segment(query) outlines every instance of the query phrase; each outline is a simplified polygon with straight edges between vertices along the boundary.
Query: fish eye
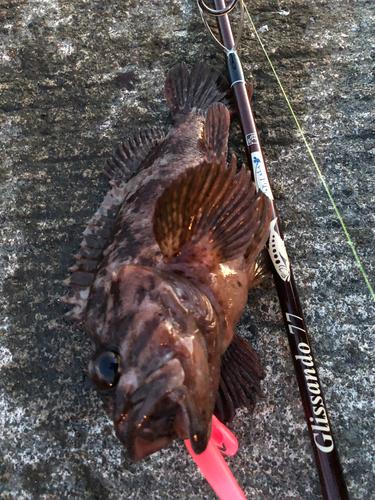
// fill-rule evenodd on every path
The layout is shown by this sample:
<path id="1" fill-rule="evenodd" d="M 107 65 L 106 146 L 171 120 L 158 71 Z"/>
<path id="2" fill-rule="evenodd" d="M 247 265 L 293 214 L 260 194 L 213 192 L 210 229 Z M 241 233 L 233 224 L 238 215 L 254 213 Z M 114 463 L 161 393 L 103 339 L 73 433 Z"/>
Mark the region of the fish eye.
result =
<path id="1" fill-rule="evenodd" d="M 120 355 L 115 351 L 107 350 L 94 354 L 94 355 L 89 364 L 89 374 L 96 387 L 100 390 L 107 390 L 112 388 L 117 385 L 121 374 L 121 360 Z"/>

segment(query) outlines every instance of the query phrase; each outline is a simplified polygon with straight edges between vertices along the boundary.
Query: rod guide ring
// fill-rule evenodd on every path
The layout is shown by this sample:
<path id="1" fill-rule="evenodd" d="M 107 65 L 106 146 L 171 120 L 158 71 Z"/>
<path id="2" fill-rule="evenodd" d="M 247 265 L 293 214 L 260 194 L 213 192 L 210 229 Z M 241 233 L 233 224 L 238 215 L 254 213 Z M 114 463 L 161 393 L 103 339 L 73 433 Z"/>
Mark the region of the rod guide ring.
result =
<path id="1" fill-rule="evenodd" d="M 215 17 L 219 17 L 228 14 L 233 10 L 236 5 L 238 1 L 239 0 L 232 0 L 230 4 L 226 7 L 223 9 L 219 9 L 217 10 L 209 8 L 204 2 L 203 0 L 197 0 L 199 5 L 204 12 Z"/>

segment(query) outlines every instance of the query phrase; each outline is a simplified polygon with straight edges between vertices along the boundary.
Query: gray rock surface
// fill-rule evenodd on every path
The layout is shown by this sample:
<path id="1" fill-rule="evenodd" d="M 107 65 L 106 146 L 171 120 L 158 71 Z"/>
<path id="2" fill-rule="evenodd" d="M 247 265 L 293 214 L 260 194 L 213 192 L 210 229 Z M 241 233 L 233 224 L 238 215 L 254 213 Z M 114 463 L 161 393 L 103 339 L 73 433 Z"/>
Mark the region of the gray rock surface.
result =
<path id="1" fill-rule="evenodd" d="M 65 292 L 61 284 L 79 246 L 80 234 L 107 190 L 107 181 L 100 172 L 109 153 L 121 141 L 146 127 L 166 128 L 170 122 L 163 92 L 164 76 L 173 65 L 184 60 L 191 66 L 202 59 L 224 69 L 224 58 L 204 30 L 194 1 L 74 0 L 3 0 L 0 5 L 0 138 L 1 145 L 0 196 L 0 391 L 0 498 L 6 500 L 115 499 L 212 499 L 217 498 L 196 468 L 183 445 L 178 442 L 139 463 L 131 463 L 117 439 L 86 374 L 91 348 L 82 328 L 62 321 L 63 307 L 57 299 Z M 305 316 L 350 494 L 352 499 L 375 499 L 374 381 L 374 303 L 354 259 L 353 254 L 262 51 L 247 23 L 240 50 L 247 79 L 254 84 L 253 104 Z M 372 0 L 255 0 L 247 4 L 293 106 L 371 282 L 374 284 L 375 133 L 374 128 L 374 24 L 375 6 Z M 231 426 L 241 445 L 236 456 L 227 461 L 248 498 L 317 500 L 322 497 L 275 290 L 271 278 L 251 294 L 239 330 L 258 350 L 267 374 L 263 386 L 266 396 L 252 415 L 241 410 Z M 230 149 L 245 159 L 238 124 L 233 123 Z"/>

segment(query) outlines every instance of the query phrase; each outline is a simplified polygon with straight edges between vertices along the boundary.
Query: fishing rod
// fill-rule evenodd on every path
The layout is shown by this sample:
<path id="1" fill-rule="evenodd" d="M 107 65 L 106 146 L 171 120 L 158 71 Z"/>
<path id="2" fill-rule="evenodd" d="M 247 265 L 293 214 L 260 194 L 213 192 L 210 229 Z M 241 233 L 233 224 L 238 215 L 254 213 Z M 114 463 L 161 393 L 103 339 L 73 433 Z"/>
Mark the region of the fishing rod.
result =
<path id="1" fill-rule="evenodd" d="M 235 42 L 228 14 L 233 10 L 239 0 L 234 0 L 227 6 L 224 0 L 214 0 L 215 9 L 207 7 L 203 0 L 197 0 L 203 22 L 214 38 L 226 54 L 231 86 L 233 89 L 238 108 L 242 130 L 245 140 L 247 154 L 256 185 L 271 201 L 273 211 L 269 239 L 267 245 L 273 267 L 272 271 L 292 356 L 309 433 L 314 453 L 324 500 L 349 500 L 348 493 L 337 449 L 335 444 L 319 378 L 306 327 L 291 267 L 286 250 L 282 231 L 257 130 L 242 68 L 237 49 L 242 30 L 243 20 L 243 0 L 240 0 L 241 10 L 241 25 Z M 206 14 L 217 18 L 222 44 L 214 35 L 206 19 Z"/>

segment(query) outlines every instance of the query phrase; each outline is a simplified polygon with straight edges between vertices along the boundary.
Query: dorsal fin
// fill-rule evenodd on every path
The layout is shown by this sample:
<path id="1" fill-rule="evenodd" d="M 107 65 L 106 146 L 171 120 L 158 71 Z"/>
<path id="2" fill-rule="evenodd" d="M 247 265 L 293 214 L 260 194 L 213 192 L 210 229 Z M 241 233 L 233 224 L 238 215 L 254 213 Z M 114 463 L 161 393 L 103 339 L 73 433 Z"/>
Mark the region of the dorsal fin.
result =
<path id="1" fill-rule="evenodd" d="M 207 268 L 211 270 L 220 262 L 231 260 L 247 253 L 252 255 L 260 252 L 268 236 L 271 211 L 269 199 L 260 192 L 256 194 L 255 184 L 250 182 L 250 177 L 243 167 L 240 173 L 236 175 L 236 161 L 234 156 L 230 168 L 226 168 L 224 158 L 212 163 L 205 161 L 197 167 L 189 168 L 170 184 L 156 202 L 154 214 L 154 235 L 166 262 L 176 259 L 180 261 L 203 264 Z"/>
<path id="2" fill-rule="evenodd" d="M 83 238 L 81 243 L 79 252 L 75 255 L 76 263 L 69 269 L 71 274 L 63 283 L 70 288 L 66 295 L 59 300 L 64 303 L 74 307 L 64 315 L 68 318 L 79 320 L 83 319 L 89 294 L 89 290 L 99 263 L 102 259 L 104 250 L 112 236 L 115 225 L 115 220 L 120 206 L 125 196 L 126 192 L 123 187 L 114 186 L 107 194 L 99 208 L 87 226 L 83 233 Z"/>
<path id="3" fill-rule="evenodd" d="M 232 341 L 227 350 L 222 357 L 221 368 L 221 375 L 214 414 L 223 423 L 232 421 L 235 415 L 236 409 L 245 406 L 251 413 L 256 405 L 257 397 L 263 397 L 260 382 L 264 377 L 264 372 L 258 356 L 255 350 L 239 335 L 235 334 Z"/>
<path id="4" fill-rule="evenodd" d="M 217 72 L 209 65 L 204 63 L 200 63 L 189 72 L 185 63 L 181 63 L 171 69 L 166 78 L 165 89 L 166 99 L 172 115 L 175 118 L 180 115 L 190 113 L 193 109 L 202 110 L 207 109 L 212 103 L 225 100 L 229 87 L 221 75 Z"/>
<path id="5" fill-rule="evenodd" d="M 108 159 L 104 168 L 104 173 L 111 179 L 110 183 L 112 186 L 128 180 L 132 174 L 136 172 L 142 163 L 155 145 L 163 139 L 165 134 L 161 131 L 150 129 L 148 130 L 142 131 L 131 139 L 121 144 L 113 155 Z"/>
<path id="6" fill-rule="evenodd" d="M 103 172 L 111 179 L 110 183 L 113 187 L 106 195 L 98 210 L 88 224 L 83 233 L 83 237 L 78 254 L 75 256 L 76 262 L 70 269 L 71 276 L 63 282 L 70 288 L 67 294 L 59 300 L 74 307 L 64 315 L 69 318 L 80 320 L 84 317 L 90 287 L 95 275 L 96 270 L 103 257 L 103 252 L 110 242 L 114 233 L 115 221 L 121 205 L 126 197 L 127 189 L 126 182 L 133 173 L 137 171 L 153 148 L 164 136 L 163 132 L 148 130 L 139 133 L 132 139 L 122 144 L 107 162 Z"/>

